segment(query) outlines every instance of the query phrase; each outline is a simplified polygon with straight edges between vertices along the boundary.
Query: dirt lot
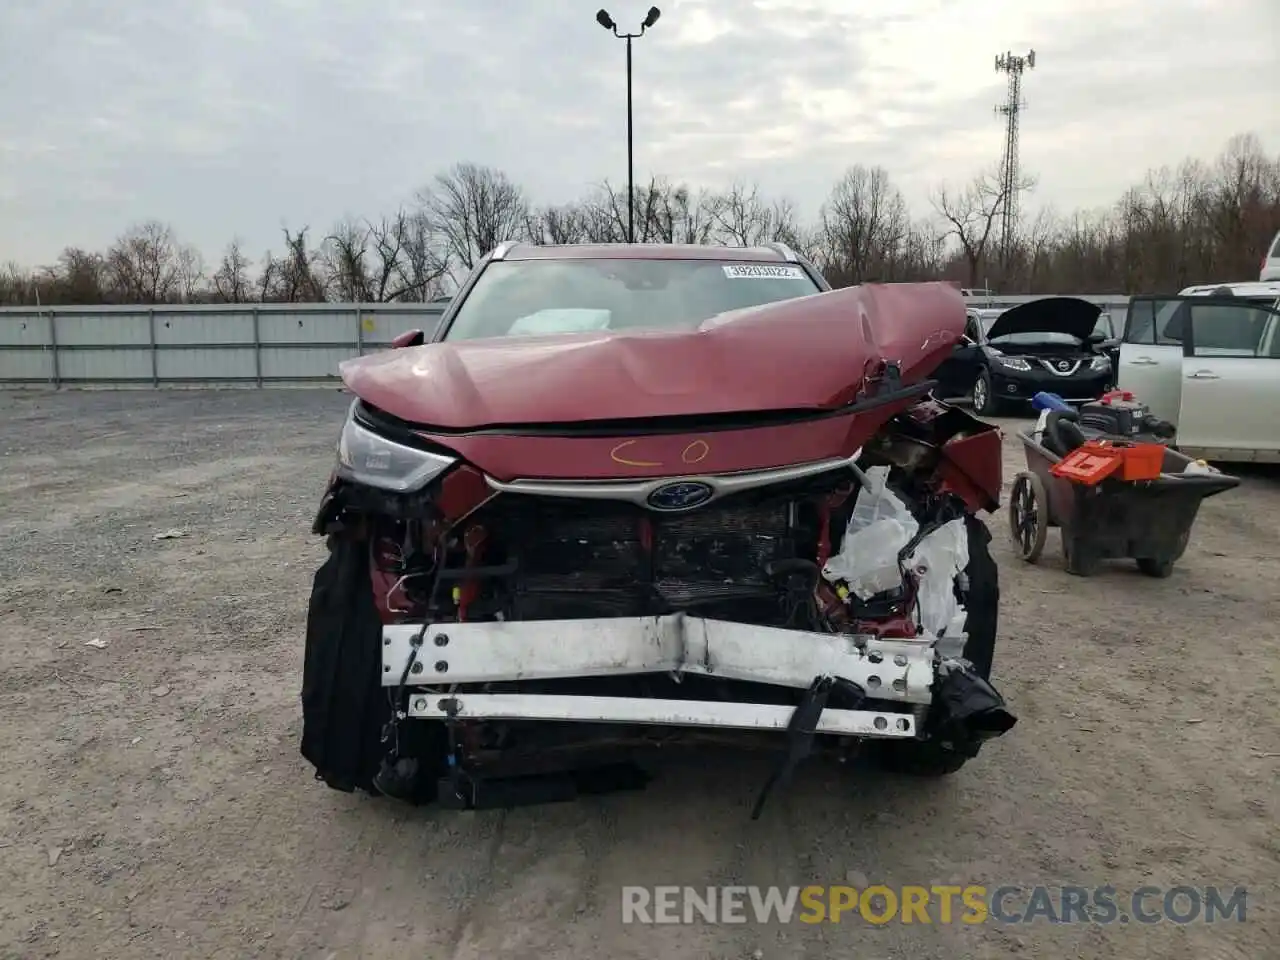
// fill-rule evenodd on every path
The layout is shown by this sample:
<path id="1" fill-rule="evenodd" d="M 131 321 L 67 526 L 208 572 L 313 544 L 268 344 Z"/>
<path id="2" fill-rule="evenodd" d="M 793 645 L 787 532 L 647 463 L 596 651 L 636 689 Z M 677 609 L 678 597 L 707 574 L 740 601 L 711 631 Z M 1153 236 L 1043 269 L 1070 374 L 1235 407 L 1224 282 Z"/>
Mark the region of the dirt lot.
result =
<path id="1" fill-rule="evenodd" d="M 1055 532 L 1039 568 L 1010 557 L 1003 515 L 994 518 L 1006 600 L 995 674 L 1021 724 L 952 779 L 928 784 L 811 766 L 752 823 L 747 813 L 774 759 L 720 755 L 674 764 L 648 791 L 553 807 L 457 815 L 338 794 L 316 783 L 297 752 L 303 619 L 309 583 L 323 548 L 308 532 L 345 402 L 337 390 L 215 393 L 0 394 L 0 757 L 0 955 L 7 957 L 404 957 L 923 958 L 1263 958 L 1280 944 L 1275 882 L 1280 875 L 1280 570 L 1280 477 L 1250 472 L 1243 487 L 1205 504 L 1190 549 L 1171 580 L 1154 582 L 1121 565 L 1085 582 L 1062 572 Z M 867 883 L 1113 885 L 1123 893 L 1145 884 L 1249 886 L 1246 923 L 871 926 L 855 917 L 836 925 L 622 926 L 620 887 L 628 885 Z M 1007 477 L 1022 460 L 1010 443 Z"/>

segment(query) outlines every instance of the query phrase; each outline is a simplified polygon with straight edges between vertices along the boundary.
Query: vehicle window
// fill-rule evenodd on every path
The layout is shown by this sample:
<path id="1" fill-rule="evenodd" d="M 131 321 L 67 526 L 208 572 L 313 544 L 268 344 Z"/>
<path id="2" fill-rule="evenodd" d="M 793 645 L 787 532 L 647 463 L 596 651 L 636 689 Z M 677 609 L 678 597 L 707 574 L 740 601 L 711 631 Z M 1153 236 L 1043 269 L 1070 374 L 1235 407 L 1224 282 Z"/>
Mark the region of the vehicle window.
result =
<path id="1" fill-rule="evenodd" d="M 1271 248 L 1270 255 L 1269 253 L 1270 258 L 1280 259 L 1280 233 L 1278 233 Z"/>
<path id="2" fill-rule="evenodd" d="M 982 331 L 976 318 L 970 315 L 966 320 L 965 335 L 971 340 L 975 342 L 980 342 L 982 337 Z"/>
<path id="3" fill-rule="evenodd" d="M 1114 330 L 1110 314 L 1105 311 L 1100 314 L 1092 332 L 1095 336 L 1099 336 L 1105 339 L 1110 339 L 1114 337 Z"/>
<path id="4" fill-rule="evenodd" d="M 1130 307 L 1123 338 L 1125 343 L 1145 345 L 1181 345 L 1183 337 L 1181 332 L 1186 321 L 1185 299 L 1170 299 L 1172 300 L 1148 299 L 1134 301 Z"/>
<path id="5" fill-rule="evenodd" d="M 1155 310 L 1157 305 L 1155 301 L 1142 300 L 1132 302 L 1129 308 L 1125 332 L 1123 338 L 1124 343 L 1154 345 Z"/>
<path id="6" fill-rule="evenodd" d="M 1280 315 L 1274 315 L 1272 319 L 1270 330 L 1264 337 L 1261 355 L 1270 359 L 1280 359 Z"/>
<path id="7" fill-rule="evenodd" d="M 452 340 L 604 330 L 634 330 L 651 329 L 692 330 L 719 314 L 818 293 L 821 289 L 799 265 L 779 263 L 741 263 L 701 260 L 570 259 L 490 262 L 458 309 L 444 339 Z"/>
<path id="8" fill-rule="evenodd" d="M 1230 357 L 1234 356 L 1257 357 L 1272 314 L 1264 307 L 1245 304 L 1196 303 L 1190 305 L 1193 355 L 1199 357 Z"/>

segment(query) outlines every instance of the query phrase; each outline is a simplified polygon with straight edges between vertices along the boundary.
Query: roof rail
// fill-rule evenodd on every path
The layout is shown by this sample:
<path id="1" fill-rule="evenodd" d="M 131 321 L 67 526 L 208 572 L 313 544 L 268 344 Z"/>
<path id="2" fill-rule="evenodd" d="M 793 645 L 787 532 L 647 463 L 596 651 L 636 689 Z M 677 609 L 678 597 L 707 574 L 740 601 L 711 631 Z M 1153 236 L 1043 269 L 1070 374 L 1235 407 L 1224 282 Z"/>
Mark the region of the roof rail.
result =
<path id="1" fill-rule="evenodd" d="M 779 254 L 785 261 L 793 263 L 800 263 L 800 256 L 790 247 L 786 244 L 779 241 L 771 241 L 762 245 L 766 248 L 770 249 Z"/>
<path id="2" fill-rule="evenodd" d="M 519 243 L 519 241 L 513 240 L 506 240 L 499 244 L 494 250 L 491 255 L 491 260 L 503 260 Z"/>

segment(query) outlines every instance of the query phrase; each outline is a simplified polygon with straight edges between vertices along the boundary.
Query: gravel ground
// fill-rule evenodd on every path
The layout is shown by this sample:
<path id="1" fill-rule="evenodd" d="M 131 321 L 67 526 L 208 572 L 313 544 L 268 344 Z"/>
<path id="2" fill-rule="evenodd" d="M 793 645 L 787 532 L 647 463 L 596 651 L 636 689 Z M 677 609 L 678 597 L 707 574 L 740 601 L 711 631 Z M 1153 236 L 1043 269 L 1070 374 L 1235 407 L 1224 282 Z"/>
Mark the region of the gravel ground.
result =
<path id="1" fill-rule="evenodd" d="M 1273 886 L 1279 875 L 1280 649 L 1280 478 L 1250 472 L 1242 488 L 1205 503 L 1188 554 L 1168 581 L 1144 579 L 1124 564 L 1083 582 L 1062 572 L 1055 532 L 1037 568 L 1011 557 L 1003 515 L 993 518 L 1006 598 L 995 672 L 1021 723 L 957 775 L 941 782 L 900 781 L 812 765 L 752 823 L 747 812 L 774 759 L 715 754 L 673 764 L 647 791 L 558 806 L 459 815 L 338 794 L 316 783 L 297 752 L 304 607 L 323 546 L 307 533 L 346 400 L 335 390 L 269 392 L 0 394 L 0 753 L 9 772 L 0 785 L 0 953 L 5 957 L 441 957 L 888 958 L 1258 958 L 1275 955 L 1280 929 Z M 1147 884 L 1249 886 L 1245 924 L 892 924 L 623 926 L 620 889 L 624 884 L 832 884 L 1112 884 L 1122 892 Z M 1007 477 L 1021 465 L 1021 450 L 1008 444 Z"/>

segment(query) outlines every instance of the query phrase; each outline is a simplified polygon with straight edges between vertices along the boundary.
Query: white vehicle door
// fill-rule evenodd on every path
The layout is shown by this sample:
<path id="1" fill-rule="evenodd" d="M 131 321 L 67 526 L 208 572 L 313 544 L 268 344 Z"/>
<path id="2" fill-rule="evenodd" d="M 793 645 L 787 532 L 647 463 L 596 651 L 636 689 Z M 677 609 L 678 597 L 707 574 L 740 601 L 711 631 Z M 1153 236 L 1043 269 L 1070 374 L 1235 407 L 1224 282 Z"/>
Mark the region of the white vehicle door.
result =
<path id="1" fill-rule="evenodd" d="M 1179 311 L 1183 309 L 1187 298 L 1173 297 L 1133 297 L 1129 302 L 1116 375 L 1116 384 L 1119 389 L 1132 392 L 1137 399 L 1149 407 L 1153 415 L 1177 426 L 1179 415 L 1182 375 L 1183 344 L 1176 335 L 1181 323 Z"/>
<path id="2" fill-rule="evenodd" d="M 1181 405 L 1177 436 L 1178 447 L 1188 454 L 1227 461 L 1280 461 L 1280 313 L 1275 307 L 1255 302 L 1198 297 L 1187 300 L 1189 320 L 1182 369 Z"/>

